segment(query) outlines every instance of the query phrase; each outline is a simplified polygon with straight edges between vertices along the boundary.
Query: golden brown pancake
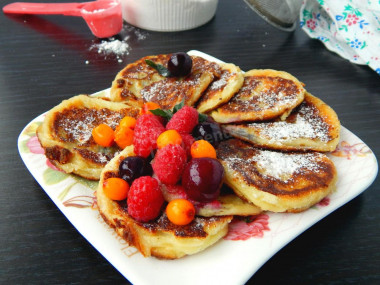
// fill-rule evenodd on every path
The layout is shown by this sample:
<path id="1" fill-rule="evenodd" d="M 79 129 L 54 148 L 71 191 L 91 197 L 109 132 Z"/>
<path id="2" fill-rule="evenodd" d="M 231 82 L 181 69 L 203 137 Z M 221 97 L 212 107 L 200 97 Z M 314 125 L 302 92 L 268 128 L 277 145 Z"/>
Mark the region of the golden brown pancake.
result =
<path id="1" fill-rule="evenodd" d="M 290 114 L 284 122 L 279 119 L 271 121 L 253 123 L 239 124 L 231 124 L 223 125 L 224 130 L 233 136 L 249 142 L 261 147 L 282 150 L 311 150 L 325 152 L 334 151 L 339 141 L 340 127 L 340 123 L 335 111 L 321 100 L 306 92 L 304 101 Z"/>
<path id="2" fill-rule="evenodd" d="M 245 73 L 243 85 L 237 94 L 234 95 L 230 101 L 217 109 L 211 112 L 211 116 L 219 123 L 225 123 L 249 121 L 260 121 L 267 120 L 279 117 L 283 120 L 289 115 L 291 111 L 303 101 L 305 90 L 300 82 L 293 76 L 288 73 L 282 71 L 268 70 L 252 70 Z"/>
<path id="3" fill-rule="evenodd" d="M 238 139 L 232 139 L 227 141 L 220 143 L 217 150 L 218 158 L 225 170 L 225 182 L 234 190 L 237 195 L 246 200 L 251 202 L 264 210 L 276 212 L 299 212 L 307 209 L 317 203 L 333 191 L 337 178 L 337 173 L 333 162 L 324 154 L 315 152 L 305 153 L 285 153 L 260 149 Z"/>
<path id="4" fill-rule="evenodd" d="M 256 215 L 263 211 L 258 207 L 238 197 L 230 188 L 226 187 L 222 187 L 221 192 L 218 198 L 214 201 L 208 203 L 204 203 L 192 201 L 196 209 L 196 215 L 206 217 L 232 215 L 247 216 Z M 176 190 L 171 190 L 164 185 L 161 185 L 161 189 L 165 200 L 169 202 L 175 199 L 188 199 L 186 193 Z"/>
<path id="5" fill-rule="evenodd" d="M 118 125 L 120 120 L 126 115 L 135 117 L 139 114 L 139 110 L 123 103 L 112 102 L 99 98 L 90 97 L 85 95 L 78 95 L 62 102 L 48 112 L 43 122 L 37 130 L 37 135 L 41 145 L 45 149 L 45 154 L 52 164 L 67 173 L 73 173 L 88 179 L 94 180 L 98 180 L 102 169 L 120 149 L 117 146 L 105 148 L 96 144 L 92 137 L 92 129 L 102 123 L 109 125 L 114 129 Z"/>
<path id="6" fill-rule="evenodd" d="M 96 193 L 99 212 L 103 218 L 110 226 L 114 228 L 118 235 L 125 239 L 131 246 L 135 246 L 145 257 L 152 256 L 164 259 L 174 259 L 193 254 L 201 251 L 212 245 L 222 238 L 227 234 L 229 222 L 232 220 L 232 216 L 208 217 L 197 217 L 189 224 L 185 226 L 178 226 L 170 222 L 164 212 L 155 220 L 145 223 L 134 220 L 128 213 L 126 202 L 117 202 L 110 199 L 103 193 L 103 181 L 110 177 L 118 177 L 118 170 L 120 162 L 126 157 L 134 155 L 132 146 L 126 148 L 117 156 L 107 164 L 102 173 L 98 188 Z"/>
<path id="7" fill-rule="evenodd" d="M 133 63 L 129 64 L 122 70 L 117 75 L 112 84 L 111 91 L 111 101 L 128 101 L 128 103 L 140 106 L 145 102 L 154 102 L 159 104 L 162 109 L 172 109 L 175 105 L 184 101 L 186 105 L 194 105 L 216 76 L 220 78 L 221 70 L 218 64 L 196 56 L 192 56 L 193 65 L 190 74 L 184 77 L 165 77 L 159 74 L 157 70 L 151 67 L 145 62 L 147 59 L 161 65 L 166 66 L 171 54 L 164 54 L 160 55 L 145 57 Z"/>
<path id="8" fill-rule="evenodd" d="M 201 113 L 205 113 L 210 111 L 229 101 L 235 93 L 237 93 L 243 84 L 244 80 L 244 76 L 239 67 L 233 64 L 229 63 L 220 63 L 221 68 L 222 72 L 220 77 L 215 79 L 208 88 L 202 96 L 197 105 L 197 110 Z"/>
<path id="9" fill-rule="evenodd" d="M 261 208 L 260 208 L 253 204 L 242 199 L 234 194 L 228 194 L 226 195 L 220 195 L 217 200 L 217 201 L 210 203 L 205 204 L 197 207 L 197 215 L 206 217 L 219 216 L 231 215 L 246 216 L 256 215 L 262 212 Z"/>
<path id="10" fill-rule="evenodd" d="M 149 66 L 145 61 L 150 60 L 158 64 L 165 65 L 170 58 L 170 54 L 161 54 L 163 55 L 151 56 L 147 56 L 140 59 L 134 62 L 129 64 L 117 74 L 112 84 L 110 92 L 110 97 L 112 101 L 121 102 L 126 101 L 130 104 L 139 105 L 143 105 L 143 100 L 140 91 L 145 87 L 155 82 L 164 80 L 166 78 L 161 75 L 154 69 Z"/>

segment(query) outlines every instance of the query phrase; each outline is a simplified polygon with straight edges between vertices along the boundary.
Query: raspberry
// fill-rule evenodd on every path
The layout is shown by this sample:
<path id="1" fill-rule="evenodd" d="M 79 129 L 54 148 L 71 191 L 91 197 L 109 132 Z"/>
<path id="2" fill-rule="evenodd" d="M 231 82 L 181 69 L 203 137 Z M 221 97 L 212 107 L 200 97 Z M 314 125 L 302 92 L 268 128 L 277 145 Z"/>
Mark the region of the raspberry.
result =
<path id="1" fill-rule="evenodd" d="M 170 144 L 161 149 L 158 150 L 152 163 L 153 170 L 157 177 L 162 183 L 167 184 L 173 185 L 177 183 L 180 179 L 184 168 L 186 163 L 187 158 L 186 151 L 179 145 L 172 145 Z"/>
<path id="2" fill-rule="evenodd" d="M 179 110 L 175 113 L 166 126 L 167 129 L 171 129 L 176 130 L 180 133 L 191 133 L 193 129 L 198 123 L 198 113 L 196 109 L 192 107 L 188 106 L 184 106 Z"/>
<path id="3" fill-rule="evenodd" d="M 157 148 L 156 141 L 158 137 L 165 129 L 164 127 L 156 116 L 151 114 L 145 114 L 138 117 L 136 123 L 133 140 L 134 147 L 134 151 L 136 155 L 144 157 L 148 157 L 153 150 Z"/>
<path id="4" fill-rule="evenodd" d="M 149 176 L 142 176 L 133 181 L 133 182 L 128 193 L 127 206 L 128 204 L 128 214 L 138 221 L 143 222 L 147 222 L 154 219 L 158 217 L 161 211 L 164 202 L 164 198 L 159 186 L 159 184 L 157 180 Z"/>
<path id="5" fill-rule="evenodd" d="M 184 134 L 181 134 L 182 139 L 182 143 L 185 150 L 186 150 L 187 156 L 188 157 L 190 158 L 191 156 L 191 146 L 195 141 L 194 137 L 191 135 L 186 133 L 182 133 Z"/>

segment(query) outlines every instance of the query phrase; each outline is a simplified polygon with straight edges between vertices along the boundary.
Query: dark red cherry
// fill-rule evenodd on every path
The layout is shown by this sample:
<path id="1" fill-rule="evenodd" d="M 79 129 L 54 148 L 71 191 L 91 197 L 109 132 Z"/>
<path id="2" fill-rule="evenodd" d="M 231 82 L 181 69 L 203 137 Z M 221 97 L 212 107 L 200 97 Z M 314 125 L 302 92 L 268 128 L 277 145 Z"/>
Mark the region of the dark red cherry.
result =
<path id="1" fill-rule="evenodd" d="M 144 176 L 148 176 L 152 175 L 153 171 L 151 165 L 145 158 L 138 156 L 132 156 L 126 158 L 122 160 L 119 166 L 119 177 L 120 177 L 125 180 L 131 185 L 132 182 L 139 177 Z"/>
<path id="2" fill-rule="evenodd" d="M 192 67 L 192 58 L 186 53 L 183 52 L 180 52 L 172 54 L 168 62 L 168 66 L 167 67 L 171 75 L 172 76 L 176 77 L 180 77 L 188 75 L 191 71 Z"/>
<path id="3" fill-rule="evenodd" d="M 193 158 L 186 166 L 183 172 L 182 177 L 182 184 L 189 198 L 193 200 L 206 203 L 215 200 L 219 196 L 221 187 L 223 182 L 224 169 L 220 162 L 216 159 L 210 158 Z"/>

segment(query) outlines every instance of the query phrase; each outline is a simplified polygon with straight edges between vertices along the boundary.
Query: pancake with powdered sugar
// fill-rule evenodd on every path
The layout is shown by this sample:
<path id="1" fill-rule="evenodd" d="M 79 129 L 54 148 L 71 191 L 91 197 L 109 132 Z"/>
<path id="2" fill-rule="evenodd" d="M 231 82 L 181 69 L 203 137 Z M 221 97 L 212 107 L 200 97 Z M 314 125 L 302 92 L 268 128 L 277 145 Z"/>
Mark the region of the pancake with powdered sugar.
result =
<path id="1" fill-rule="evenodd" d="M 225 104 L 210 113 L 214 120 L 220 123 L 242 122 L 249 121 L 260 121 L 272 119 L 279 117 L 283 120 L 289 115 L 291 111 L 303 101 L 305 90 L 302 84 L 293 76 L 286 72 L 267 69 L 265 70 L 250 70 L 244 74 L 244 83 L 240 90 Z"/>
<path id="2" fill-rule="evenodd" d="M 205 113 L 210 111 L 229 101 L 239 90 L 243 84 L 244 80 L 243 74 L 239 67 L 233 64 L 229 63 L 220 63 L 221 69 L 221 75 L 213 81 L 204 93 L 201 98 L 197 104 L 197 110 L 201 113 Z"/>
<path id="3" fill-rule="evenodd" d="M 278 120 L 263 122 L 259 122 L 243 124 L 227 124 L 222 127 L 233 136 L 249 142 L 261 147 L 282 150 L 310 150 L 326 152 L 335 150 L 339 141 L 340 127 L 340 123 L 335 111 L 321 100 L 306 92 L 304 101 L 289 115 L 285 121 Z"/>
<path id="4" fill-rule="evenodd" d="M 98 209 L 105 222 L 115 229 L 116 233 L 128 242 L 128 244 L 137 248 L 144 257 L 153 256 L 163 259 L 174 259 L 199 252 L 211 246 L 225 236 L 228 231 L 228 226 L 233 216 L 229 215 L 208 217 L 203 217 L 197 216 L 190 224 L 182 226 L 176 225 L 169 221 L 164 210 L 159 217 L 149 222 L 140 222 L 131 217 L 128 213 L 128 207 L 126 201 L 120 202 L 109 199 L 105 194 L 103 189 L 104 181 L 111 177 L 119 177 L 119 165 L 124 158 L 135 155 L 133 151 L 133 146 L 128 146 L 108 163 L 102 172 L 98 187 L 96 193 Z"/>
<path id="5" fill-rule="evenodd" d="M 221 68 L 218 64 L 197 56 L 191 56 L 192 60 L 192 68 L 190 73 L 183 77 L 164 77 L 158 71 L 147 64 L 146 59 L 166 67 L 172 54 L 162 54 L 158 55 L 144 57 L 128 65 L 118 73 L 112 84 L 110 94 L 111 100 L 119 102 L 126 101 L 130 104 L 140 106 L 146 102 L 154 102 L 159 104 L 162 109 L 172 109 L 175 105 L 184 101 L 186 105 L 194 106 L 203 93 L 214 79 L 221 76 Z"/>
<path id="6" fill-rule="evenodd" d="M 316 204 L 333 191 L 335 188 L 337 177 L 336 169 L 333 163 L 326 155 L 317 152 L 301 153 L 290 152 L 286 153 L 260 149 L 238 139 L 232 139 L 227 141 L 220 143 L 217 149 L 218 158 L 225 170 L 225 182 L 240 197 L 254 204 L 264 210 L 276 212 L 299 212 L 307 209 Z"/>
<path id="7" fill-rule="evenodd" d="M 98 180 L 102 169 L 113 157 L 120 150 L 117 146 L 107 147 L 102 147 L 94 142 L 92 135 L 93 128 L 100 124 L 106 124 L 115 129 L 123 117 L 128 115 L 134 117 L 138 116 L 139 110 L 123 103 L 112 102 L 99 98 L 90 97 L 85 95 L 78 95 L 62 102 L 48 112 L 43 122 L 37 130 L 37 136 L 41 145 L 45 151 L 45 154 L 52 164 L 67 173 L 73 173 L 88 179 L 94 180 Z"/>

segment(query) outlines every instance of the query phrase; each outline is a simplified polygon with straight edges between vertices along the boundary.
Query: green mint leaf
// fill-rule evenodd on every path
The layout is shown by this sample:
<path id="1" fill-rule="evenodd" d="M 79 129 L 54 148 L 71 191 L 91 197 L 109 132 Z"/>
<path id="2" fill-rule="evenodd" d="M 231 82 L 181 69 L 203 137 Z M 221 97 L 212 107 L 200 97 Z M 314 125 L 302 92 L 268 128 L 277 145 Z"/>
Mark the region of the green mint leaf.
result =
<path id="1" fill-rule="evenodd" d="M 171 75 L 168 69 L 162 65 L 161 64 L 157 64 L 150 60 L 145 60 L 146 64 L 147 64 L 151 67 L 157 70 L 161 75 L 166 77 L 170 77 Z"/>
<path id="2" fill-rule="evenodd" d="M 175 105 L 173 109 L 173 114 L 174 114 L 182 108 L 185 104 L 185 99 L 183 99 L 180 103 Z"/>
<path id="3" fill-rule="evenodd" d="M 205 114 L 199 113 L 198 116 L 198 122 L 200 123 L 205 122 L 208 118 L 209 117 Z"/>
<path id="4" fill-rule="evenodd" d="M 170 120 L 173 115 L 173 113 L 169 110 L 156 109 L 152 110 L 148 110 L 155 115 L 163 117 L 169 120 Z"/>

